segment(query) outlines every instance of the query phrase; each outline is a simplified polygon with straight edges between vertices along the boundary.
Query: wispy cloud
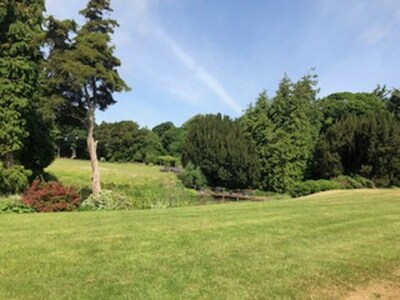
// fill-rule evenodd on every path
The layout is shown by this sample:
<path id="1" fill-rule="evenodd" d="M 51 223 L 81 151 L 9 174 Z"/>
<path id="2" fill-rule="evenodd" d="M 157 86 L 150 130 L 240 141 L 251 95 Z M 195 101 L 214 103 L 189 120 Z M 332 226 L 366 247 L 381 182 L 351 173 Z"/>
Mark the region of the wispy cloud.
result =
<path id="1" fill-rule="evenodd" d="M 374 44 L 379 42 L 387 37 L 391 34 L 393 28 L 393 24 L 374 24 L 371 26 L 361 34 L 361 39 L 368 44 Z"/>
<path id="2" fill-rule="evenodd" d="M 220 81 L 203 65 L 196 60 L 187 50 L 180 46 L 174 38 L 160 26 L 151 13 L 151 8 L 157 4 L 157 0 L 134 0 L 129 2 L 129 4 L 122 0 L 117 0 L 116 5 L 124 5 L 126 14 L 130 16 L 129 20 L 131 20 L 132 28 L 143 37 L 153 37 L 165 45 L 178 61 L 207 88 L 215 94 L 219 98 L 222 103 L 237 113 L 241 113 L 242 109 L 236 101 L 229 93 Z M 129 33 L 120 32 L 119 39 L 123 43 L 127 43 L 127 39 L 129 39 Z M 167 90 L 170 91 L 182 90 L 181 87 L 168 87 Z M 187 99 L 193 103 L 193 99 Z M 128 5 L 130 9 L 126 9 Z"/>
<path id="3" fill-rule="evenodd" d="M 397 27 L 400 23 L 400 1 L 396 0 L 375 0 L 373 4 L 373 9 L 385 12 L 387 16 L 385 19 L 375 22 L 368 27 L 360 36 L 362 40 L 368 44 L 374 44 L 379 42 L 391 36 L 397 29 Z"/>
<path id="4" fill-rule="evenodd" d="M 126 52 L 127 51 L 122 49 L 135 49 L 135 44 L 139 42 L 150 41 L 154 44 L 158 44 L 159 51 L 164 51 L 163 57 L 171 56 L 186 69 L 185 81 L 191 86 L 183 88 L 181 83 L 174 84 L 183 80 L 162 80 L 164 83 L 168 81 L 168 86 L 162 87 L 166 92 L 185 99 L 189 104 L 194 105 L 204 104 L 199 98 L 204 95 L 203 89 L 207 89 L 214 94 L 220 102 L 233 111 L 240 114 L 243 110 L 240 106 L 223 85 L 208 69 L 193 57 L 188 50 L 183 48 L 165 29 L 161 27 L 156 14 L 153 13 L 159 3 L 160 0 L 114 0 L 113 3 L 115 14 L 121 26 L 116 32 L 114 41 L 118 50 Z M 71 12 L 77 13 L 85 4 L 84 0 L 67 1 L 66 3 L 56 0 L 47 0 L 47 5 L 49 13 L 54 14 L 59 17 L 66 18 L 74 17 Z M 124 58 L 123 72 L 130 77 L 131 73 L 135 68 L 136 61 L 130 65 L 130 58 Z M 199 95 L 192 95 L 188 98 L 188 90 Z M 163 76 L 160 74 L 153 74 L 157 76 Z M 191 77 L 193 80 L 186 80 Z M 157 57 L 158 60 L 162 58 Z"/>
<path id="5" fill-rule="evenodd" d="M 157 37 L 165 43 L 169 47 L 172 52 L 183 65 L 200 79 L 202 83 L 217 95 L 222 102 L 234 111 L 240 114 L 242 111 L 242 109 L 238 103 L 230 96 L 228 92 L 220 82 L 203 66 L 196 61 L 189 53 L 179 46 L 177 42 L 170 36 L 164 31 L 159 28 L 155 31 Z"/>

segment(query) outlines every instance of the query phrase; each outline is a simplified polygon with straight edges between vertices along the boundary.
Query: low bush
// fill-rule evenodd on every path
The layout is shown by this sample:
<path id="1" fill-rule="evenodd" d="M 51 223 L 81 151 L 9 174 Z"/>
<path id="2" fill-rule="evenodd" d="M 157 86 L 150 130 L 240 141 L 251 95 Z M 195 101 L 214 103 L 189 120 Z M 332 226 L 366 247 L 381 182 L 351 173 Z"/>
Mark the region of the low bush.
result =
<path id="1" fill-rule="evenodd" d="M 362 183 L 358 181 L 354 178 L 347 176 L 343 176 L 343 175 L 341 176 L 337 176 L 339 177 L 332 179 L 335 181 L 341 184 L 342 185 L 342 189 L 359 189 L 364 187 Z"/>
<path id="2" fill-rule="evenodd" d="M 361 184 L 363 188 L 376 188 L 376 187 L 375 183 L 371 180 L 358 175 L 357 174 L 354 178 L 357 182 Z"/>
<path id="3" fill-rule="evenodd" d="M 11 196 L 3 198 L 0 198 L 0 214 L 5 214 L 12 213 L 17 214 L 32 213 L 35 211 L 32 207 L 25 205 L 22 201 L 21 197 L 16 195 L 17 196 Z"/>
<path id="4" fill-rule="evenodd" d="M 82 202 L 81 209 L 84 210 L 128 210 L 134 208 L 133 202 L 126 195 L 119 193 L 114 192 L 110 190 L 104 190 L 98 195 L 90 195 L 86 200 Z"/>
<path id="5" fill-rule="evenodd" d="M 158 159 L 158 163 L 163 166 L 168 167 L 176 167 L 178 165 L 179 159 L 177 157 L 169 156 L 159 156 Z"/>
<path id="6" fill-rule="evenodd" d="M 343 189 L 343 187 L 339 182 L 332 180 L 309 180 L 297 184 L 290 192 L 291 197 L 299 197 L 308 195 L 324 191 L 339 189 Z"/>
<path id="7" fill-rule="evenodd" d="M 28 206 L 32 207 L 35 211 L 40 212 L 51 212 L 72 211 L 78 208 L 81 202 L 79 195 L 73 187 L 66 187 L 58 182 L 46 182 L 39 180 L 35 180 L 27 191 L 23 197 L 23 203 Z"/>
<path id="8" fill-rule="evenodd" d="M 29 184 L 29 180 L 28 178 L 32 175 L 31 171 L 24 169 L 24 167 L 17 165 L 13 167 L 8 169 L 4 167 L 0 163 L 0 194 L 16 194 L 21 193 L 27 188 Z"/>
<path id="9" fill-rule="evenodd" d="M 195 167 L 192 163 L 188 163 L 188 164 L 182 173 L 178 176 L 181 181 L 186 188 L 198 190 L 207 186 L 207 182 L 205 177 L 203 173 L 200 169 L 199 167 Z"/>
<path id="10" fill-rule="evenodd" d="M 322 180 L 310 180 L 298 183 L 290 192 L 291 197 L 299 197 L 330 190 L 360 189 L 363 188 L 375 188 L 374 184 L 371 180 L 358 176 L 353 178 L 348 176 L 341 176 L 328 180 L 320 179 Z"/>
<path id="11" fill-rule="evenodd" d="M 378 187 L 383 188 L 387 188 L 392 186 L 391 180 L 387 177 L 383 177 L 381 178 L 374 178 L 374 184 Z M 393 184 L 398 186 L 400 185 L 398 184 Z"/>

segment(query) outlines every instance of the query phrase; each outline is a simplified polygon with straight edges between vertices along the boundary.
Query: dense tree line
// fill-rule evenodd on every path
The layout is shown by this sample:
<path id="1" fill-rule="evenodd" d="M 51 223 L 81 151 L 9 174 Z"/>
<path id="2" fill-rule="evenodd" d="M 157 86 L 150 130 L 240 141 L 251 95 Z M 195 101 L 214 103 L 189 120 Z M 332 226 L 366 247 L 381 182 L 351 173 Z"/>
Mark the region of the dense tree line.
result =
<path id="1" fill-rule="evenodd" d="M 107 161 L 116 162 L 132 162 L 155 163 L 157 162 L 158 157 L 162 155 L 162 147 L 161 142 L 158 136 L 147 128 L 140 128 L 137 123 L 130 121 L 124 121 L 116 123 L 106 123 L 104 122 L 97 127 L 95 133 L 96 138 L 99 142 L 99 155 Z"/>
<path id="2" fill-rule="evenodd" d="M 382 186 L 399 185 L 400 181 L 400 123 L 397 121 L 392 113 L 385 111 L 378 111 L 359 116 L 353 114 L 341 119 L 330 127 L 321 135 L 316 149 L 314 161 L 314 177 L 319 178 L 329 178 L 341 175 L 360 175 L 366 178 L 372 179 L 376 184 Z"/>
<path id="3" fill-rule="evenodd" d="M 293 83 L 287 76 L 282 79 L 274 97 L 269 98 L 265 90 L 260 94 L 255 103 L 250 105 L 242 117 L 236 121 L 243 137 L 229 135 L 230 130 L 225 129 L 219 116 L 200 116 L 190 126 L 183 150 L 183 164 L 192 163 L 204 173 L 210 185 L 233 188 L 256 187 L 265 190 L 283 193 L 289 192 L 302 181 L 312 179 L 329 179 L 343 175 L 369 178 L 378 186 L 400 185 L 399 90 L 389 91 L 383 86 L 370 93 L 336 93 L 318 100 L 317 76 L 310 74 Z M 213 126 L 203 120 L 220 120 L 220 124 Z M 241 153 L 232 161 L 232 156 L 227 153 Z M 245 163 L 250 163 L 250 168 Z"/>
<path id="4" fill-rule="evenodd" d="M 141 127 L 136 123 L 132 121 L 122 121 L 113 123 L 103 122 L 95 127 L 94 131 L 94 135 L 99 144 L 97 151 L 99 157 L 103 160 L 113 162 L 136 162 L 150 164 L 159 164 L 162 157 L 170 157 L 179 161 L 181 157 L 183 140 L 186 132 L 183 127 L 177 127 L 171 122 L 162 123 L 156 126 L 151 130 L 145 127 Z M 84 159 L 88 159 L 86 140 L 86 132 L 80 125 L 61 125 L 59 129 L 57 137 L 57 144 L 60 157 L 64 157 Z"/>
<path id="5" fill-rule="evenodd" d="M 113 162 L 159 163 L 161 159 L 182 162 L 183 166 L 190 166 L 190 176 L 181 176 L 194 186 L 202 186 L 204 182 L 213 187 L 242 188 L 255 188 L 283 193 L 291 190 L 305 179 L 328 179 L 342 175 L 361 176 L 372 180 L 379 186 L 400 185 L 400 90 L 378 86 L 373 92 L 351 93 L 347 92 L 335 93 L 322 99 L 318 99 L 317 75 L 310 74 L 293 83 L 286 75 L 280 83 L 275 94 L 271 98 L 264 90 L 237 121 L 222 115 L 197 115 L 178 128 L 171 122 L 162 123 L 151 129 L 141 127 L 133 121 L 96 124 L 96 110 L 105 110 L 116 102 L 112 94 L 130 89 L 117 72 L 121 63 L 115 55 L 111 42 L 117 22 L 107 16 L 112 12 L 110 0 L 88 0 L 87 6 L 80 12 L 84 23 L 80 25 L 73 20 L 58 20 L 53 17 L 44 18 L 45 4 L 43 0 L 3 0 L 0 6 L 0 160 L 0 191 L 17 191 L 19 186 L 38 175 L 58 156 L 90 159 L 92 167 L 92 190 L 95 195 L 101 191 L 98 157 Z M 198 178 L 201 184 L 195 183 Z"/>

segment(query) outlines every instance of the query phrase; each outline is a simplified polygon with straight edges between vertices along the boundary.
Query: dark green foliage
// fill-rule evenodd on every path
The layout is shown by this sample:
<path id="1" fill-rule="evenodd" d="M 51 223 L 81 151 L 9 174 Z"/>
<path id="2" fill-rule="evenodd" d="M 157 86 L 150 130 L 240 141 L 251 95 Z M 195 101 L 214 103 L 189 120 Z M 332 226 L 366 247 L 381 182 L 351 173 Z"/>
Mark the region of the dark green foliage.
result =
<path id="1" fill-rule="evenodd" d="M 32 109 L 26 120 L 27 124 L 27 131 L 29 134 L 23 141 L 24 145 L 17 157 L 19 162 L 27 169 L 32 170 L 34 176 L 41 174 L 45 168 L 53 162 L 56 156 L 55 131 L 54 123 L 52 119 L 46 119 L 38 109 Z"/>
<path id="2" fill-rule="evenodd" d="M 40 92 L 41 66 L 42 55 L 40 51 L 40 38 L 42 34 L 42 30 L 44 6 L 44 0 L 3 0 L 0 5 L 0 157 L 10 166 L 12 162 L 14 154 L 23 148 L 23 140 L 28 136 L 26 116 L 29 112 L 30 106 L 30 101 L 35 100 Z"/>
<path id="3" fill-rule="evenodd" d="M 195 167 L 190 161 L 182 173 L 178 176 L 179 178 L 182 182 L 185 187 L 188 188 L 199 190 L 207 186 L 207 181 L 204 175 L 199 167 Z"/>
<path id="4" fill-rule="evenodd" d="M 245 132 L 252 138 L 255 143 L 256 147 L 257 156 L 259 160 L 260 168 L 260 180 L 259 184 L 261 189 L 267 190 L 269 188 L 268 184 L 269 170 L 269 143 L 272 136 L 273 126 L 271 119 L 269 118 L 270 102 L 266 93 L 264 90 L 259 96 L 254 106 L 250 105 L 246 112 L 241 119 L 241 124 Z"/>
<path id="5" fill-rule="evenodd" d="M 330 126 L 334 124 L 343 118 L 351 114 L 356 115 L 364 115 L 370 112 L 383 111 L 385 107 L 384 101 L 379 97 L 383 97 L 387 92 L 379 90 L 374 93 L 352 93 L 346 92 L 333 94 L 321 100 L 319 104 L 323 113 L 324 120 L 323 123 L 323 130 L 326 130 Z"/>
<path id="6" fill-rule="evenodd" d="M 5 168 L 0 163 L 0 195 L 9 194 L 15 194 L 23 192 L 27 188 L 29 184 L 28 178 L 32 175 L 32 172 L 23 168 L 22 166 L 15 165 L 10 168 Z"/>
<path id="7" fill-rule="evenodd" d="M 233 121 L 228 117 L 223 117 L 220 115 L 206 115 L 202 116 L 198 116 L 190 123 L 185 143 L 183 147 L 182 161 L 184 166 L 187 166 L 189 162 L 200 168 L 206 177 L 209 184 L 214 187 L 224 187 L 233 189 L 238 188 L 246 188 L 255 186 L 258 179 L 258 162 L 254 145 L 250 138 L 244 134 L 238 121 Z"/>
<path id="8" fill-rule="evenodd" d="M 171 128 L 162 135 L 161 140 L 161 141 L 163 148 L 165 154 L 178 157 L 181 156 L 182 152 L 182 146 L 184 138 L 184 132 L 182 128 Z"/>
<path id="9" fill-rule="evenodd" d="M 58 150 L 58 155 L 61 157 L 66 157 L 71 158 L 71 157 L 79 159 L 87 159 L 88 157 L 87 147 L 86 140 L 86 132 L 81 126 L 69 125 L 62 125 L 58 127 L 56 139 Z"/>
<path id="10" fill-rule="evenodd" d="M 158 163 L 158 159 L 160 155 L 162 152 L 162 146 L 159 137 L 154 133 L 148 129 L 146 128 L 142 128 L 141 130 L 143 138 L 143 143 L 141 147 L 140 148 L 140 162 L 144 162 L 147 164 L 156 164 Z"/>
<path id="11" fill-rule="evenodd" d="M 330 127 L 326 132 L 322 134 L 316 148 L 314 177 L 319 178 L 328 178 L 343 174 L 348 175 L 359 175 L 373 180 L 377 185 L 381 186 L 398 185 L 400 177 L 400 124 L 390 112 L 378 112 L 360 116 L 350 115 Z"/>
<path id="12" fill-rule="evenodd" d="M 180 157 L 182 153 L 182 146 L 184 139 L 185 132 L 184 128 L 178 128 L 171 122 L 167 122 L 157 125 L 151 130 L 160 138 L 164 154 L 171 156 Z"/>
<path id="13" fill-rule="evenodd" d="M 96 138 L 99 142 L 99 155 L 109 161 L 124 162 L 135 162 L 156 163 L 158 158 L 162 153 L 162 149 L 160 141 L 156 134 L 145 128 L 140 128 L 137 123 L 130 121 L 121 121 L 123 122 L 111 123 L 104 122 L 99 126 L 97 127 L 95 132 Z"/>
<path id="14" fill-rule="evenodd" d="M 394 89 L 388 102 L 387 106 L 389 111 L 393 112 L 400 121 L 400 90 L 398 89 Z"/>
<path id="15" fill-rule="evenodd" d="M 293 185 L 302 180 L 307 175 L 318 134 L 320 126 L 320 118 L 316 103 L 316 96 L 318 91 L 315 87 L 317 83 L 315 75 L 307 75 L 294 84 L 286 76 L 281 82 L 276 95 L 270 104 L 265 93 L 261 94 L 254 107 L 249 108 L 242 120 L 245 130 L 256 143 L 258 158 L 261 165 L 261 188 L 277 192 L 283 193 L 291 189 Z"/>
<path id="16" fill-rule="evenodd" d="M 386 85 L 380 86 L 379 83 L 372 93 L 373 94 L 379 98 L 382 102 L 386 102 L 391 94 L 392 92 L 392 91 L 388 89 Z"/>
<path id="17" fill-rule="evenodd" d="M 172 129 L 176 128 L 174 124 L 171 122 L 165 122 L 156 126 L 151 130 L 161 138 L 164 134 L 166 132 L 171 129 Z"/>

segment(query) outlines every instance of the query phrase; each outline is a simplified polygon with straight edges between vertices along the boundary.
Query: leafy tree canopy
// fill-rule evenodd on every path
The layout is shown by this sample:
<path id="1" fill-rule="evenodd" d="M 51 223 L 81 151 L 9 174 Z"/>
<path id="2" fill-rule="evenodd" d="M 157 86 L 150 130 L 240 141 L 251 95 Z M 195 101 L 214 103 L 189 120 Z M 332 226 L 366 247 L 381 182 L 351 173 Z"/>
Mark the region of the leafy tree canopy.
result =
<path id="1" fill-rule="evenodd" d="M 323 124 L 323 128 L 326 129 L 331 125 L 335 123 L 341 119 L 351 114 L 359 115 L 363 115 L 375 111 L 381 111 L 385 109 L 385 105 L 383 101 L 377 95 L 373 93 L 357 93 L 344 92 L 340 93 L 336 93 L 328 96 L 320 101 L 321 110 L 322 110 L 324 118 Z"/>

